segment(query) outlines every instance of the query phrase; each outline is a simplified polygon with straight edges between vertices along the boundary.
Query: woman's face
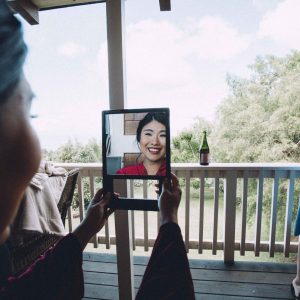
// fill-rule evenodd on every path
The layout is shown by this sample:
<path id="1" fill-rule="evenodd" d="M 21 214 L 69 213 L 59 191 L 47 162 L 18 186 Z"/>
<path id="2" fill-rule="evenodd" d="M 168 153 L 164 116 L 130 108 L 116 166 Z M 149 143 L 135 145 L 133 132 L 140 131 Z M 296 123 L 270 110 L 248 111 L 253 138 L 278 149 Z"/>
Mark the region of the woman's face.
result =
<path id="1" fill-rule="evenodd" d="M 0 114 L 0 178 L 1 186 L 0 209 L 0 244 L 5 241 L 9 233 L 9 226 L 12 222 L 16 214 L 25 190 L 38 168 L 40 160 L 41 154 L 39 142 L 35 133 L 30 123 L 30 108 L 33 95 L 30 86 L 25 77 L 22 77 L 19 83 L 11 95 L 1 107 Z"/>
<path id="2" fill-rule="evenodd" d="M 146 160 L 150 162 L 157 162 L 165 158 L 166 150 L 166 126 L 161 123 L 155 120 L 153 120 L 142 128 L 140 140 L 139 144 L 141 152 L 144 154 Z"/>

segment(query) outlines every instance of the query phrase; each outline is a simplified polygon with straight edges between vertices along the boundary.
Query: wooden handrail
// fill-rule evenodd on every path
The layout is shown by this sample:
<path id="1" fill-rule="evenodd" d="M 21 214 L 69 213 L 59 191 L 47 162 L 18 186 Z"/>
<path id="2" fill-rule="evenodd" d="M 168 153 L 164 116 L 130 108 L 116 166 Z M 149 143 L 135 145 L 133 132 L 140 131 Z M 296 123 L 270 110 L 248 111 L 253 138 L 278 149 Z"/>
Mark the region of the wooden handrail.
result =
<path id="1" fill-rule="evenodd" d="M 234 254 L 238 249 L 241 255 L 245 255 L 246 252 L 253 251 L 255 255 L 259 256 L 261 252 L 269 252 L 270 257 L 279 252 L 283 253 L 286 258 L 291 253 L 297 252 L 298 243 L 291 241 L 292 226 L 293 222 L 292 213 L 295 198 L 299 198 L 299 195 L 295 195 L 295 189 L 300 183 L 300 164 L 282 163 L 272 163 L 212 164 L 208 166 L 201 166 L 197 164 L 180 164 L 171 164 L 171 169 L 179 178 L 184 180 L 183 193 L 180 221 L 187 251 L 191 249 L 198 249 L 199 254 L 208 249 L 212 251 L 212 256 L 222 249 L 224 256 L 224 262 L 229 263 L 234 262 Z M 153 213 L 144 212 L 137 222 L 139 212 L 134 212 L 132 216 L 133 250 L 137 246 L 143 246 L 146 252 L 153 244 L 155 236 L 151 236 L 151 233 L 157 234 L 158 215 L 153 221 Z M 102 164 L 98 163 L 61 163 L 56 165 L 69 169 L 79 168 L 80 172 L 78 181 L 80 218 L 82 219 L 84 214 L 83 195 L 83 188 L 82 179 L 88 178 L 91 197 L 94 193 L 95 185 L 95 178 L 102 176 Z M 249 185 L 250 180 L 255 180 L 257 186 L 255 220 L 254 225 L 254 235 L 252 240 L 247 239 L 247 212 Z M 286 181 L 287 188 L 286 201 L 286 208 L 284 224 L 284 240 L 276 240 L 279 187 L 281 181 Z M 262 231 L 264 224 L 263 203 L 265 195 L 265 181 L 272 181 L 272 191 L 269 236 L 268 240 L 262 240 Z M 207 183 L 213 189 L 213 215 L 209 216 L 212 220 L 211 234 L 207 235 L 206 224 L 207 214 L 205 210 L 207 201 Z M 105 228 L 105 232 L 98 235 L 94 246 L 105 243 L 108 249 L 111 244 L 115 244 L 114 227 L 110 225 Z M 198 194 L 197 204 L 200 210 L 196 213 L 191 201 L 192 197 L 191 188 L 194 178 L 200 182 Z M 241 199 L 240 212 L 236 216 L 237 194 Z M 149 191 L 145 181 L 141 191 L 145 197 Z M 130 195 L 134 195 L 134 181 L 130 181 Z M 224 200 L 221 196 L 220 189 L 224 185 Z M 223 218 L 220 214 L 224 203 Z M 219 229 L 223 227 L 223 234 Z M 138 231 L 144 236 L 139 236 Z M 194 234 L 198 232 L 198 238 Z M 139 230 L 141 226 L 143 230 Z"/>

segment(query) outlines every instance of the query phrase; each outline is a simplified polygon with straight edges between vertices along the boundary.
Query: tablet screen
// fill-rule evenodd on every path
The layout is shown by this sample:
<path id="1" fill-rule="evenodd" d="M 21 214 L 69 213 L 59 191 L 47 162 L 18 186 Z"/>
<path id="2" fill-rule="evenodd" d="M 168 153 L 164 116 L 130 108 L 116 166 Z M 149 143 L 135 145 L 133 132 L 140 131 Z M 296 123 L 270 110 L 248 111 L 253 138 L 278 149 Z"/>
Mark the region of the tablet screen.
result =
<path id="1" fill-rule="evenodd" d="M 107 110 L 102 112 L 102 146 L 103 168 L 103 181 L 112 191 L 113 180 L 124 179 L 161 180 L 166 177 L 170 177 L 170 139 L 169 108 L 149 108 L 147 109 Z"/>

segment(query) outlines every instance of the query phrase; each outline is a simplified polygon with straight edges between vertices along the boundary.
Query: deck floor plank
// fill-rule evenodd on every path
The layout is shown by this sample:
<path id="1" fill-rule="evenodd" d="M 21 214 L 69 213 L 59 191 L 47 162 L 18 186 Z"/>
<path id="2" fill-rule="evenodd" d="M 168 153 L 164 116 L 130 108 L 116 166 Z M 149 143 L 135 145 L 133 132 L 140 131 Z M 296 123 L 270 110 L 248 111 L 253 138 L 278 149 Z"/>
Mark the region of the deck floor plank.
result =
<path id="1" fill-rule="evenodd" d="M 194 283 L 196 299 L 215 300 L 239 300 L 244 299 L 248 300 L 285 299 L 293 299 L 290 289 L 290 284 L 296 273 L 296 265 L 288 263 L 283 264 L 275 263 L 249 262 L 237 262 L 233 265 L 229 266 L 225 265 L 222 261 L 211 260 L 191 259 L 190 262 L 191 271 Z M 85 300 L 92 299 L 109 299 L 118 300 L 118 285 L 116 255 L 108 254 L 89 253 L 85 252 L 83 265 L 85 286 Z M 148 261 L 149 257 L 133 256 L 134 268 L 134 285 L 136 290 L 138 289 Z"/>

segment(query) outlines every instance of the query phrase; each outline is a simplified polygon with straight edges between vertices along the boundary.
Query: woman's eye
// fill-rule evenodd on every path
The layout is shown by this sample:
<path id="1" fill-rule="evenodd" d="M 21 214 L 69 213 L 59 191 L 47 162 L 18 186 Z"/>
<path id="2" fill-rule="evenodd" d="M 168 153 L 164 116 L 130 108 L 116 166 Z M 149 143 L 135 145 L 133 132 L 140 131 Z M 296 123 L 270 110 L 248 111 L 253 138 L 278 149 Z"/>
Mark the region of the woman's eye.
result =
<path id="1" fill-rule="evenodd" d="M 146 136 L 151 136 L 151 133 L 145 133 Z"/>
<path id="2" fill-rule="evenodd" d="M 36 114 L 30 114 L 29 118 L 30 117 L 32 119 L 38 118 L 38 115 Z"/>

